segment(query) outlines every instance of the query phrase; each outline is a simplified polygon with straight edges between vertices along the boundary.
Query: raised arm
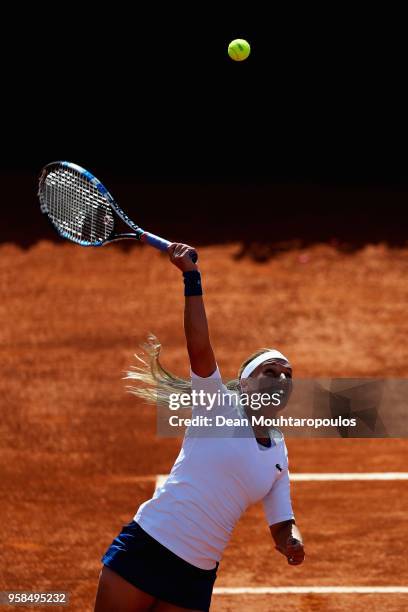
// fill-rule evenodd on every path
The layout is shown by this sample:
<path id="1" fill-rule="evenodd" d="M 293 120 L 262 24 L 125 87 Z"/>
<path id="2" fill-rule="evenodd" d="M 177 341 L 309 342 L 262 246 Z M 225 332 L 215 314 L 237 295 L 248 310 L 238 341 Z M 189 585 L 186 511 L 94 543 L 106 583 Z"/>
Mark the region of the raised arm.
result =
<path id="1" fill-rule="evenodd" d="M 200 377 L 208 377 L 215 371 L 217 366 L 210 340 L 207 320 L 204 303 L 201 291 L 201 280 L 198 266 L 192 260 L 190 254 L 194 249 L 187 245 L 179 243 L 172 243 L 168 249 L 170 260 L 173 264 L 183 272 L 185 287 L 185 296 L 184 325 L 187 347 L 192 371 Z"/>

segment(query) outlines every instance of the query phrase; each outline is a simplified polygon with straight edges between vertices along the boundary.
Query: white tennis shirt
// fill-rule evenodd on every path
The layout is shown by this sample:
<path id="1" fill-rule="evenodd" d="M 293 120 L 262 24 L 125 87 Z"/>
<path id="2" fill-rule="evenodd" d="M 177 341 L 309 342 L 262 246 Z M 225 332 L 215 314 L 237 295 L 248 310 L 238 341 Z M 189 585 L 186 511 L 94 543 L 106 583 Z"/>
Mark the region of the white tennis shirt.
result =
<path id="1" fill-rule="evenodd" d="M 166 481 L 156 491 L 153 498 L 143 503 L 133 518 L 147 533 L 178 556 L 193 565 L 206 570 L 213 569 L 222 556 L 236 523 L 249 505 L 262 500 L 267 521 L 271 525 L 294 518 L 291 503 L 287 451 L 283 438 L 269 448 L 260 448 L 251 430 L 246 437 L 238 437 L 230 431 L 215 437 L 203 437 L 185 436 L 180 452 Z M 218 368 L 209 378 L 202 378 L 192 373 L 192 389 L 198 391 L 230 393 L 222 382 Z M 222 414 L 239 417 L 237 406 L 230 408 L 222 408 Z M 194 412 L 204 409 L 195 407 Z"/>

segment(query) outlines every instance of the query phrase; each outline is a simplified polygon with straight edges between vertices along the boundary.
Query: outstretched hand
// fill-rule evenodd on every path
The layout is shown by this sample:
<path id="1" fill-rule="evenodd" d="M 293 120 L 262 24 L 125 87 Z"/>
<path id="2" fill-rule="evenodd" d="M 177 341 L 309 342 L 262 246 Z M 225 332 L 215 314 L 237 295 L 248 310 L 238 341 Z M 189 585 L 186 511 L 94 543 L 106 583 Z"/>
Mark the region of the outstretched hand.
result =
<path id="1" fill-rule="evenodd" d="M 198 269 L 197 265 L 192 261 L 192 255 L 196 254 L 196 250 L 192 247 L 188 245 L 181 243 L 171 243 L 167 249 L 171 263 L 172 263 L 183 272 Z"/>

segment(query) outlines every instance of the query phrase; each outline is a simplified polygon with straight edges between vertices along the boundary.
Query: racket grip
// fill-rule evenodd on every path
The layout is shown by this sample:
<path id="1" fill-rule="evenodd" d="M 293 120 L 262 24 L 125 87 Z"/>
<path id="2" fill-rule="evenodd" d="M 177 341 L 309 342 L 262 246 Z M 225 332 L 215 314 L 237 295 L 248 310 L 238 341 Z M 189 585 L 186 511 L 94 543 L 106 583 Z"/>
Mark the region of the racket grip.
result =
<path id="1" fill-rule="evenodd" d="M 151 246 L 162 251 L 166 251 L 171 242 L 168 241 L 156 235 L 152 234 L 149 232 L 144 232 L 141 238 L 142 241 L 147 243 Z"/>
<path id="2" fill-rule="evenodd" d="M 171 242 L 168 241 L 160 237 L 149 232 L 144 232 L 140 240 L 149 244 L 149 245 L 162 251 L 166 251 Z M 190 255 L 193 262 L 196 263 L 198 258 L 197 254 L 194 250 Z"/>

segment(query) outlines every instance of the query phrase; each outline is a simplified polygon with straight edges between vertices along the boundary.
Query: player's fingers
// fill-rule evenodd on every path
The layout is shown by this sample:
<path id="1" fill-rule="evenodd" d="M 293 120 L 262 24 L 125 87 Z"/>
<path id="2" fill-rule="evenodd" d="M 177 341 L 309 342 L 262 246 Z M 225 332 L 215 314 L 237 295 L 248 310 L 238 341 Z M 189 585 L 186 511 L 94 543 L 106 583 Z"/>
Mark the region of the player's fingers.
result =
<path id="1" fill-rule="evenodd" d="M 288 564 L 291 565 L 299 565 L 303 562 L 304 558 L 298 559 L 293 558 L 289 557 L 288 560 Z"/>
<path id="2" fill-rule="evenodd" d="M 287 556 L 296 558 L 299 557 L 299 558 L 304 556 L 304 554 L 305 554 L 303 549 L 300 550 L 292 551 L 287 550 Z"/>
<path id="3" fill-rule="evenodd" d="M 292 546 L 300 544 L 302 544 L 300 540 L 291 536 L 287 539 L 287 546 Z"/>
<path id="4" fill-rule="evenodd" d="M 301 558 L 305 556 L 305 552 L 303 548 L 302 549 L 296 550 L 290 550 L 288 549 L 286 553 L 288 557 L 299 558 Z"/>
<path id="5" fill-rule="evenodd" d="M 287 549 L 287 555 L 291 557 L 301 557 L 305 555 L 303 547 L 299 549 Z"/>
<path id="6" fill-rule="evenodd" d="M 174 254 L 176 249 L 178 245 L 178 243 L 172 243 L 167 247 L 167 251 L 170 257 L 170 258 L 174 258 Z"/>
<path id="7" fill-rule="evenodd" d="M 294 538 L 289 538 L 286 545 L 287 549 L 295 550 L 302 549 L 303 547 L 303 543 L 300 541 Z"/>
<path id="8" fill-rule="evenodd" d="M 187 251 L 188 250 L 193 248 L 191 246 L 184 243 L 180 243 L 179 246 L 180 246 L 180 250 L 183 252 Z"/>
<path id="9" fill-rule="evenodd" d="M 192 257 L 192 255 L 196 253 L 195 249 L 192 247 L 185 245 L 185 249 L 182 252 L 181 256 L 185 256 Z"/>
<path id="10" fill-rule="evenodd" d="M 183 250 L 185 245 L 181 243 L 177 243 L 175 248 L 174 251 L 174 257 L 178 257 L 182 256 Z"/>
<path id="11" fill-rule="evenodd" d="M 294 551 L 303 550 L 303 546 L 299 541 L 297 544 L 287 545 L 287 550 Z"/>
<path id="12" fill-rule="evenodd" d="M 184 257 L 188 252 L 188 247 L 186 245 L 182 245 L 180 248 L 180 250 L 178 252 L 178 256 L 180 257 Z"/>
<path id="13" fill-rule="evenodd" d="M 287 556 L 288 560 L 290 560 L 294 562 L 300 562 L 304 559 L 305 555 L 303 550 L 301 551 L 299 551 L 296 553 L 287 552 Z"/>

